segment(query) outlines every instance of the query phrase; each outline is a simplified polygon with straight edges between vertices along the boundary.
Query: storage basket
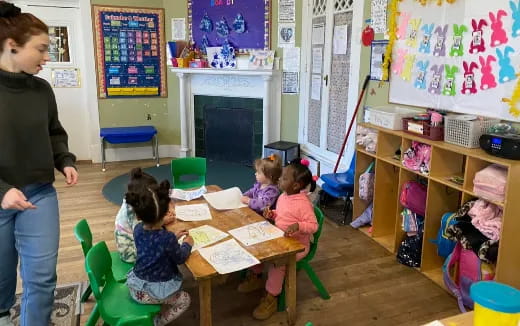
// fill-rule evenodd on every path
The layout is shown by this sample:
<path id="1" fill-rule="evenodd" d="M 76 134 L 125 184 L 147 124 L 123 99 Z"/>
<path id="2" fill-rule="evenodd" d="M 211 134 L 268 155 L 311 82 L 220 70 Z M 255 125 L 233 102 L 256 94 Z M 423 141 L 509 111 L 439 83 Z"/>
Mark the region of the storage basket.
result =
<path id="1" fill-rule="evenodd" d="M 444 141 L 453 144 L 469 148 L 479 148 L 479 140 L 480 136 L 487 132 L 488 128 L 500 122 L 500 120 L 486 118 L 482 119 L 468 120 L 468 116 L 460 115 L 449 115 L 444 117 L 444 123 L 445 127 L 444 132 Z"/>
<path id="2" fill-rule="evenodd" d="M 375 107 L 368 109 L 370 113 L 369 114 L 370 123 L 374 125 L 389 129 L 396 130 L 402 130 L 402 118 L 408 117 L 412 117 L 418 113 L 419 111 L 398 107 L 382 107 Z"/>
<path id="3" fill-rule="evenodd" d="M 412 118 L 402 118 L 403 131 L 417 136 L 435 141 L 442 141 L 444 136 L 444 126 L 432 126 L 428 121 L 420 120 L 416 120 Z"/>

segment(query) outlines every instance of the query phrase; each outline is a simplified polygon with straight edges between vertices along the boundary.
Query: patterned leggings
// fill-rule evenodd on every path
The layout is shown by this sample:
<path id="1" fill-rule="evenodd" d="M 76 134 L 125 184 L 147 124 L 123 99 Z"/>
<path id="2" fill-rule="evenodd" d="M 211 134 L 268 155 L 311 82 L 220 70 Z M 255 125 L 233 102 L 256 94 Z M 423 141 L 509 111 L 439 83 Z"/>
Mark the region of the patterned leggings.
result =
<path id="1" fill-rule="evenodd" d="M 191 301 L 190 297 L 188 293 L 184 291 L 179 291 L 169 297 L 162 300 L 158 300 L 151 297 L 146 292 L 130 289 L 130 293 L 133 298 L 137 301 L 144 304 L 162 304 L 161 313 L 155 317 L 154 324 L 156 326 L 161 326 L 166 325 L 178 318 L 181 314 L 187 310 L 189 306 Z"/>

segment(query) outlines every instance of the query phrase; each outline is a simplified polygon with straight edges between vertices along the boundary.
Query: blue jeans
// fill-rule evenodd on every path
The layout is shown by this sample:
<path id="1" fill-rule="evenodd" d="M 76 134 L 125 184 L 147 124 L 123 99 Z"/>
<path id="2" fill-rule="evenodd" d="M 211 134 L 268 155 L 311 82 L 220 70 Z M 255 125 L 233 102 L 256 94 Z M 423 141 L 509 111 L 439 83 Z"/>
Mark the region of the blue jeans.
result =
<path id="1" fill-rule="evenodd" d="M 20 257 L 20 272 L 23 283 L 23 292 L 21 304 L 20 326 L 48 326 L 54 300 L 54 292 L 56 284 L 56 268 L 59 243 L 59 211 L 56 191 L 51 184 L 33 184 L 20 189 L 36 208 L 23 211 L 13 210 L 0 210 L 0 312 L 4 312 L 10 309 L 15 303 L 18 257 Z"/>

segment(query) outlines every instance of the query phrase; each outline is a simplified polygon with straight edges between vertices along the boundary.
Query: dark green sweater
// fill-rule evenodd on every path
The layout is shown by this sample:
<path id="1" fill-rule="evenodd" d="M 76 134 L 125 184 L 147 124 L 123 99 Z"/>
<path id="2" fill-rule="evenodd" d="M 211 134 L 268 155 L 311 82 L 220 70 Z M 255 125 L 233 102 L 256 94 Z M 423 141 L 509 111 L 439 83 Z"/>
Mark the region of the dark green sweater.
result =
<path id="1" fill-rule="evenodd" d="M 19 188 L 34 183 L 50 183 L 54 181 L 54 167 L 62 172 L 65 166 L 74 166 L 75 156 L 68 151 L 68 136 L 59 121 L 55 97 L 50 85 L 43 79 L 22 73 L 10 73 L 0 69 L 0 203 L 8 189 L 13 188 Z"/>

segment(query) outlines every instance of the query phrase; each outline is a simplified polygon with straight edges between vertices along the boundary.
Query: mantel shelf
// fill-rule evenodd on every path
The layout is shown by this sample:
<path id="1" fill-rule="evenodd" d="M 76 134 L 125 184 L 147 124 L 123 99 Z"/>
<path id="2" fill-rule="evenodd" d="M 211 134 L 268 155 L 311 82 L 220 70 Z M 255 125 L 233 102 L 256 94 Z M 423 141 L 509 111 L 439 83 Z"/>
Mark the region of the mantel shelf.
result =
<path id="1" fill-rule="evenodd" d="M 170 68 L 173 73 L 195 74 L 208 75 L 223 75 L 246 76 L 274 76 L 280 74 L 280 71 L 276 70 L 258 70 L 236 69 L 223 69 L 201 68 Z"/>

